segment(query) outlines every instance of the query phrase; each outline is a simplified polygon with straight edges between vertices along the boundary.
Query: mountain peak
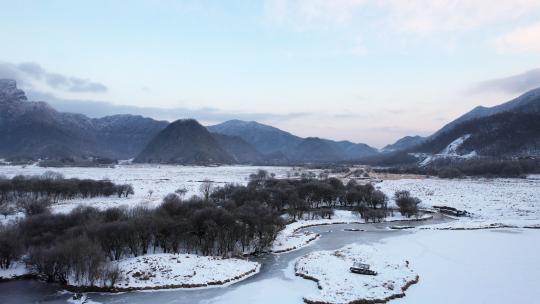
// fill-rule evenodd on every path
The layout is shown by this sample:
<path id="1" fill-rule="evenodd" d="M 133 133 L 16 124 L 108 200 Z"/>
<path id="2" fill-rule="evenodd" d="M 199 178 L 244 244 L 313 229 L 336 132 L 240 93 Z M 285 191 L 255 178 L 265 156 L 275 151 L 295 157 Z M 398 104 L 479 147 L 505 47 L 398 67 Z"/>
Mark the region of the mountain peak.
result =
<path id="1" fill-rule="evenodd" d="M 15 80 L 11 79 L 0 79 L 0 101 L 10 101 L 8 102 L 26 101 L 27 99 L 25 92 L 17 88 L 17 84 Z"/>

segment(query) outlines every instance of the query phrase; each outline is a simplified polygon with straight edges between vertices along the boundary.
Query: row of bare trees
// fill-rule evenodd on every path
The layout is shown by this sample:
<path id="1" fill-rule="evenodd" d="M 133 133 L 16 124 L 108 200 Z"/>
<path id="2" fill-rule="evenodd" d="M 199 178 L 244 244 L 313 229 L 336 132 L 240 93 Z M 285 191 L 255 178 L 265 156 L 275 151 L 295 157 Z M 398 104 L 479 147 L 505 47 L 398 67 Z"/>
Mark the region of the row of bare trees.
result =
<path id="1" fill-rule="evenodd" d="M 55 202 L 61 199 L 88 198 L 102 196 L 111 196 L 126 197 L 134 193 L 133 186 L 126 184 L 115 184 L 108 180 L 98 180 L 71 178 L 67 179 L 59 173 L 48 171 L 41 175 L 31 176 L 18 175 L 10 179 L 5 177 L 0 177 L 0 202 L 10 201 L 22 198 L 28 198 L 37 199 L 45 197 Z"/>
<path id="2" fill-rule="evenodd" d="M 7 178 L 0 175 L 0 214 L 6 217 L 18 211 L 24 212 L 27 215 L 33 215 L 45 212 L 48 207 L 59 200 L 64 199 L 89 198 L 103 196 L 108 196 L 127 197 L 135 193 L 132 186 L 128 184 L 115 184 L 108 180 L 101 180 L 81 179 L 73 178 L 67 179 L 62 175 L 53 171 L 48 171 L 41 175 L 33 176 L 18 175 L 12 178 Z"/>
<path id="3" fill-rule="evenodd" d="M 152 253 L 194 253 L 204 255 L 217 255 L 225 257 L 263 251 L 270 245 L 284 224 L 279 214 L 267 206 L 265 202 L 254 199 L 238 202 L 233 200 L 211 201 L 196 197 L 184 201 L 178 194 L 169 194 L 158 208 L 150 209 L 144 207 L 98 209 L 90 207 L 80 207 L 67 214 L 53 214 L 46 212 L 31 214 L 19 222 L 0 231 L 0 268 L 7 268 L 15 261 L 23 258 L 26 263 L 49 281 L 62 283 L 75 282 L 86 285 L 113 285 L 119 276 L 118 269 L 111 268 L 111 261 Z"/>

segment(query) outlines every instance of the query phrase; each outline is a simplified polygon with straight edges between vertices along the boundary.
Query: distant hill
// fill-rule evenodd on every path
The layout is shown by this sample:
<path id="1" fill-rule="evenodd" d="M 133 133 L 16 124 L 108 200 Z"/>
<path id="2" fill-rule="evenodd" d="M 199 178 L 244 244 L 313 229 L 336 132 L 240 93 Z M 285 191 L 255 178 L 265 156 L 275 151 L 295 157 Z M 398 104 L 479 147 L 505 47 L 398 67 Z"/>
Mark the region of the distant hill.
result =
<path id="1" fill-rule="evenodd" d="M 408 149 L 418 145 L 424 141 L 426 137 L 418 136 L 406 136 L 396 141 L 395 143 L 387 145 L 381 149 L 384 152 L 390 152 L 407 150 Z"/>
<path id="2" fill-rule="evenodd" d="M 293 148 L 301 142 L 302 138 L 291 134 L 287 132 L 274 127 L 258 123 L 253 121 L 230 120 L 220 124 L 206 127 L 210 132 L 232 136 L 238 136 L 251 145 L 261 153 L 266 154 L 272 154 L 278 152 L 280 152 L 287 156 L 289 156 Z"/>
<path id="3" fill-rule="evenodd" d="M 300 162 L 321 163 L 332 162 L 337 160 L 339 161 L 343 160 L 341 153 L 337 150 L 335 148 L 332 144 L 325 140 L 319 138 L 313 137 L 309 137 L 302 140 L 294 149 L 294 156 L 293 160 Z"/>
<path id="4" fill-rule="evenodd" d="M 196 120 L 190 119 L 181 119 L 170 124 L 152 139 L 149 143 L 135 159 L 134 162 L 141 163 L 159 163 L 182 164 L 198 165 L 211 164 L 230 164 L 237 163 L 233 156 L 226 152 L 219 143 L 210 133 L 206 128 L 199 124 Z"/>
<path id="5" fill-rule="evenodd" d="M 102 158 L 125 159 L 133 158 L 158 132 L 165 128 L 168 123 L 138 116 L 128 115 L 118 115 L 95 119 L 89 118 L 81 114 L 65 113 L 58 112 L 44 102 L 38 102 L 28 101 L 23 91 L 18 89 L 14 80 L 0 79 L 0 158 L 49 159 L 85 159 L 93 157 Z"/>
<path id="6" fill-rule="evenodd" d="M 429 137 L 432 138 L 449 131 L 453 128 L 461 123 L 472 120 L 491 116 L 500 113 L 507 112 L 535 113 L 540 112 L 540 88 L 536 88 L 525 93 L 514 99 L 499 105 L 491 107 L 487 107 L 479 106 L 470 111 L 451 122 Z"/>
<path id="7" fill-rule="evenodd" d="M 412 153 L 423 153 L 432 154 L 436 157 L 456 157 L 460 158 L 481 157 L 509 158 L 516 157 L 540 156 L 540 88 L 530 91 L 506 103 L 492 107 L 478 107 L 458 118 L 412 147 L 408 147 L 405 151 Z"/>
<path id="8" fill-rule="evenodd" d="M 445 154 L 451 144 L 458 139 L 463 138 L 453 151 L 458 155 L 469 155 L 472 153 L 479 156 L 498 157 L 513 157 L 540 156 L 540 112 L 520 112 L 508 111 L 480 118 L 471 119 L 456 125 L 448 131 L 439 134 L 431 138 L 413 149 L 417 152 Z"/>
<path id="9" fill-rule="evenodd" d="M 246 142 L 241 138 L 236 136 L 232 136 L 221 134 L 215 133 L 211 134 L 217 142 L 233 159 L 235 163 L 246 164 L 260 164 L 266 162 L 267 158 L 258 151 L 251 145 Z"/>
<path id="10" fill-rule="evenodd" d="M 313 138 L 302 138 L 277 128 L 252 121 L 231 120 L 220 124 L 207 127 L 210 132 L 214 133 L 240 137 L 264 155 L 280 155 L 281 159 L 286 159 L 291 163 L 306 163 L 335 162 L 349 160 L 355 160 L 370 155 L 377 154 L 378 150 L 365 144 L 357 144 L 347 141 L 336 141 L 311 137 Z"/>

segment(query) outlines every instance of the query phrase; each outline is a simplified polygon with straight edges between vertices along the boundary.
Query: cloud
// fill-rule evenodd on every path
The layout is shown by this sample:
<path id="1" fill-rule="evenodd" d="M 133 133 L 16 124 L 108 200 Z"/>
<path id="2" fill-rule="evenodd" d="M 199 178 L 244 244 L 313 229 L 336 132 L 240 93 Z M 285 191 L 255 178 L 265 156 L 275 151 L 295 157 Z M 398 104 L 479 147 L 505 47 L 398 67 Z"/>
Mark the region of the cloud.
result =
<path id="1" fill-rule="evenodd" d="M 498 50 L 502 52 L 540 52 L 540 22 L 539 22 L 523 27 L 519 28 L 509 32 L 499 37 L 495 40 L 495 44 Z"/>
<path id="2" fill-rule="evenodd" d="M 381 2 L 389 11 L 389 17 L 394 26 L 402 31 L 422 33 L 427 33 L 445 31 L 458 31 L 469 30 L 501 21 L 510 20 L 516 20 L 526 15 L 531 14 L 536 9 L 540 8 L 540 2 L 536 0 L 477 0 L 473 1 L 469 0 L 414 0 L 410 1 L 396 0 L 387 0 Z"/>
<path id="3" fill-rule="evenodd" d="M 345 25 L 349 23 L 354 16 L 354 11 L 370 1 L 368 0 L 341 0 L 337 1 L 327 0 L 266 0 L 264 3 L 264 13 L 265 17 L 270 23 L 293 26 L 294 30 L 303 31 L 317 29 L 326 29 L 334 26 Z"/>
<path id="4" fill-rule="evenodd" d="M 42 83 L 52 89 L 70 92 L 83 92 L 100 93 L 108 91 L 107 87 L 101 83 L 82 78 L 67 76 L 57 73 L 53 73 L 46 70 L 41 66 L 34 62 L 28 62 L 16 64 L 5 62 L 0 62 L 0 78 L 11 78 L 16 80 L 24 86 L 31 87 L 34 82 Z"/>
<path id="5" fill-rule="evenodd" d="M 358 16 L 368 8 L 375 9 L 376 13 L 381 14 L 384 25 L 400 32 L 429 33 L 449 31 L 458 31 L 469 30 L 501 21 L 510 20 L 516 20 L 531 13 L 540 8 L 540 2 L 536 0 L 442 0 L 412 0 L 408 1 L 400 0 L 265 0 L 265 18 L 273 23 L 293 25 L 297 29 L 304 30 L 326 28 L 337 26 L 358 25 L 358 21 L 371 19 Z"/>
<path id="6" fill-rule="evenodd" d="M 294 112 L 286 114 L 253 112 L 244 112 L 224 111 L 220 109 L 212 108 L 208 107 L 195 109 L 178 107 L 174 108 L 141 107 L 125 105 L 117 105 L 106 101 L 65 99 L 57 97 L 55 95 L 32 90 L 28 90 L 27 93 L 29 100 L 34 100 L 45 101 L 58 110 L 64 112 L 81 113 L 94 118 L 118 114 L 125 114 L 140 115 L 157 119 L 172 121 L 182 118 L 194 118 L 208 124 L 223 122 L 230 119 L 255 120 L 263 122 L 270 121 L 275 122 L 289 120 L 313 114 L 306 112 Z"/>
<path id="7" fill-rule="evenodd" d="M 479 83 L 468 89 L 465 93 L 470 93 L 474 94 L 488 92 L 501 92 L 513 94 L 520 94 L 532 89 L 540 87 L 540 68 L 536 68 L 523 73 L 502 78 L 487 80 Z"/>

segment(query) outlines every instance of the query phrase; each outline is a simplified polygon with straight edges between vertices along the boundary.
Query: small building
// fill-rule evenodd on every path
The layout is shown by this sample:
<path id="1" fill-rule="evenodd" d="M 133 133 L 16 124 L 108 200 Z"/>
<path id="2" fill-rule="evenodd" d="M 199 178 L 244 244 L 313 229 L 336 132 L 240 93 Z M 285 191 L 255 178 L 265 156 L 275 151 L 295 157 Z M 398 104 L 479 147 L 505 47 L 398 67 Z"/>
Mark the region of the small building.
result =
<path id="1" fill-rule="evenodd" d="M 353 266 L 349 268 L 352 273 L 354 273 L 366 275 L 377 275 L 377 272 L 374 271 L 370 269 L 370 265 L 368 264 L 358 262 L 354 262 Z"/>

